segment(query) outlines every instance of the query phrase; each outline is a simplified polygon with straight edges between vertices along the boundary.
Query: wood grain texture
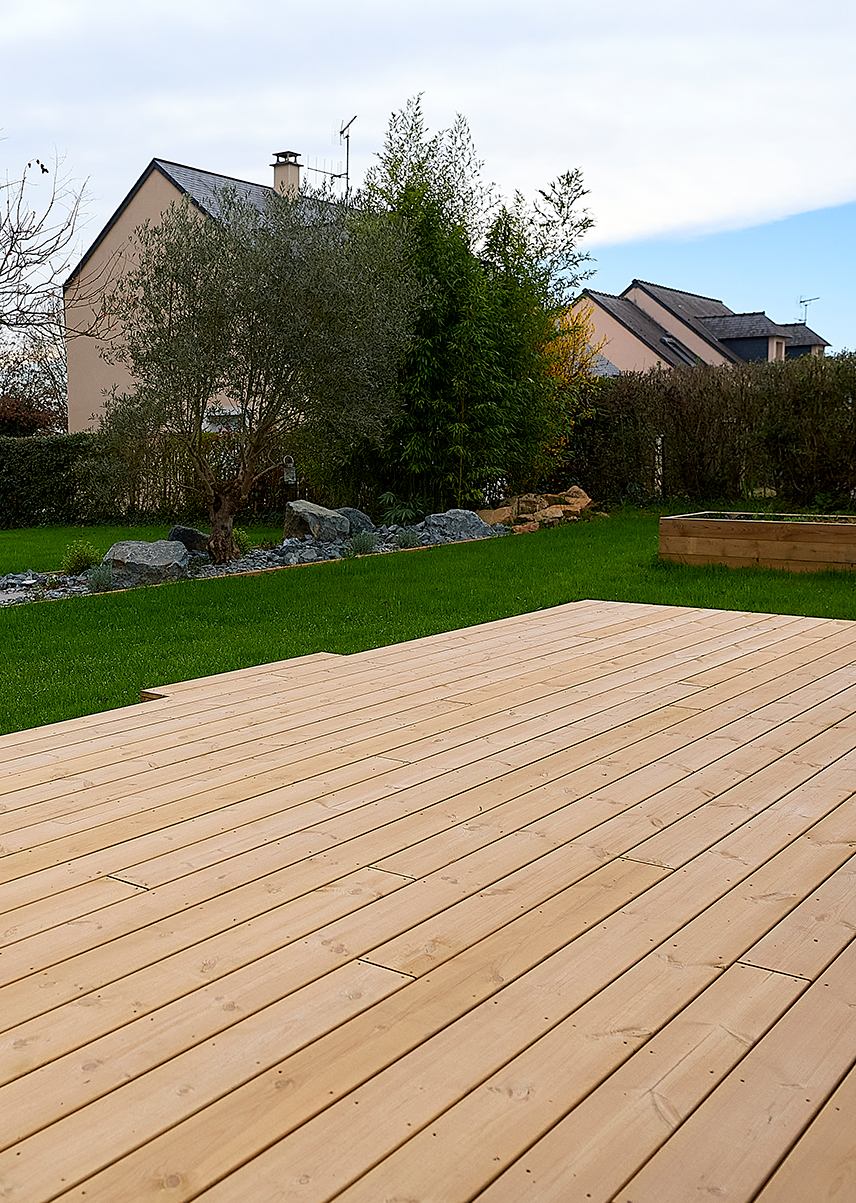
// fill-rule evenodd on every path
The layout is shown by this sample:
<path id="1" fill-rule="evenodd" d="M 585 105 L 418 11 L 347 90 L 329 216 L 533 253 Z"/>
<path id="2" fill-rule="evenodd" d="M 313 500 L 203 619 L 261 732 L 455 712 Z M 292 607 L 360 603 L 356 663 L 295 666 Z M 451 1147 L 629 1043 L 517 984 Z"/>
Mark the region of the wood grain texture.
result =
<path id="1" fill-rule="evenodd" d="M 851 570 L 856 569 L 856 524 L 851 520 L 822 522 L 775 520 L 754 521 L 745 517 L 730 519 L 724 517 L 687 515 L 662 517 L 659 524 L 659 558 L 687 564 L 721 563 L 733 567 L 753 566 L 785 569 L 793 571 Z"/>
<path id="2" fill-rule="evenodd" d="M 856 623 L 595 600 L 347 656 L 317 655 L 149 689 L 154 701 L 0 739 L 0 1197 L 21 1203 L 349 1201 L 682 1203 L 695 1197 L 785 1203 L 852 1198 L 856 1040 Z"/>

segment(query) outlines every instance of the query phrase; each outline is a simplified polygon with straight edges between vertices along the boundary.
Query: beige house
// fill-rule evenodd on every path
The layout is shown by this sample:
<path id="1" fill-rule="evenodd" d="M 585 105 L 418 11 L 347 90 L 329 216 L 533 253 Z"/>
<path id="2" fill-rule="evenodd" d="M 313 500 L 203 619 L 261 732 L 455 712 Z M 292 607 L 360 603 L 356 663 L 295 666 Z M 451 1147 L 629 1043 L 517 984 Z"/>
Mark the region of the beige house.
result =
<path id="1" fill-rule="evenodd" d="M 275 152 L 272 187 L 220 175 L 154 158 L 84 255 L 64 286 L 68 367 L 68 432 L 94 429 L 104 406 L 105 394 L 114 386 L 131 387 L 131 378 L 123 368 L 112 365 L 102 356 L 106 346 L 102 337 L 77 336 L 98 328 L 104 293 L 133 259 L 133 232 L 147 220 L 156 223 L 171 204 L 187 197 L 204 216 L 217 216 L 217 191 L 229 185 L 262 209 L 270 193 L 296 191 L 300 183 L 300 167 L 296 151 Z"/>
<path id="2" fill-rule="evenodd" d="M 719 300 L 635 279 L 618 297 L 586 288 L 574 306 L 587 307 L 594 330 L 594 344 L 604 341 L 599 362 L 600 373 L 609 375 L 658 367 L 670 368 L 700 362 L 713 365 L 793 358 L 808 354 L 822 355 L 828 343 L 802 323 L 776 324 L 762 312 L 736 313 Z"/>

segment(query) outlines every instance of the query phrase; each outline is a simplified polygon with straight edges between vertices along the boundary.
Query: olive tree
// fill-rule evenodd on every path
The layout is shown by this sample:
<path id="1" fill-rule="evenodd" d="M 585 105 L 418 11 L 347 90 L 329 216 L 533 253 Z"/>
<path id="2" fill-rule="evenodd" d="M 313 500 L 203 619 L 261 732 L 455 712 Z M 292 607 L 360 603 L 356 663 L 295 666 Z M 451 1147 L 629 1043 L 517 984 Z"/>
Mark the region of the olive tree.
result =
<path id="1" fill-rule="evenodd" d="M 309 437 L 332 458 L 357 443 L 377 443 L 397 406 L 393 386 L 398 364 L 408 341 L 416 287 L 394 219 L 307 189 L 296 196 L 273 194 L 263 213 L 231 189 L 218 194 L 215 215 L 204 215 L 187 200 L 170 208 L 158 224 L 147 224 L 136 231 L 134 262 L 105 302 L 116 331 L 107 358 L 127 366 L 136 386 L 108 399 L 101 434 L 115 445 L 138 447 L 163 439 L 183 454 L 211 519 L 211 554 L 221 563 L 234 555 L 233 520 L 256 481 L 277 469 L 291 437 Z M 224 428 L 212 434 L 211 416 Z"/>

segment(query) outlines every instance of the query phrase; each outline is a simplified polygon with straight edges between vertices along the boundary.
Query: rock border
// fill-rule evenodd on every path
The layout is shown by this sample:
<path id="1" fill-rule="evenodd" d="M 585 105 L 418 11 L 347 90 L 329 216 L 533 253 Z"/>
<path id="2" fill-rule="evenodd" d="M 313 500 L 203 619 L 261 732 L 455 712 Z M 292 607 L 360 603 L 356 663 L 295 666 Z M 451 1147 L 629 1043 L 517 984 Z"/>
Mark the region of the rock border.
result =
<path id="1" fill-rule="evenodd" d="M 520 534 L 578 521 L 581 511 L 590 509 L 591 501 L 582 490 L 574 486 L 560 494 L 520 495 L 498 510 L 473 511 L 453 510 L 427 516 L 422 522 L 407 526 L 393 524 L 372 528 L 379 545 L 373 550 L 358 554 L 355 558 L 479 541 L 512 533 Z M 310 535 L 288 537 L 272 549 L 255 548 L 239 559 L 224 565 L 212 565 L 206 552 L 188 545 L 196 540 L 206 541 L 208 536 L 194 529 L 174 527 L 169 534 L 183 534 L 176 542 L 188 549 L 189 558 L 189 581 L 235 576 L 252 576 L 347 558 L 347 546 L 351 537 L 334 540 L 316 538 Z M 0 609 L 27 603 L 67 600 L 77 596 L 95 596 L 88 586 L 86 572 L 70 578 L 56 572 L 42 573 L 28 571 L 0 576 Z M 102 592 L 121 593 L 133 588 L 151 587 L 178 582 L 163 580 L 139 585 L 120 585 Z M 420 541 L 415 547 L 398 547 L 397 538 L 402 531 L 411 531 Z M 357 510 L 360 531 L 372 520 Z M 500 517 L 510 518 L 513 525 L 498 521 Z M 564 499 L 564 506 L 545 504 Z M 330 511 L 341 519 L 340 511 Z"/>
<path id="2" fill-rule="evenodd" d="M 294 537 L 269 550 L 255 548 L 241 558 L 224 565 L 202 563 L 203 553 L 191 554 L 191 569 L 186 581 L 218 579 L 229 576 L 256 576 L 285 569 L 339 561 L 346 558 L 344 545 L 318 541 L 310 537 L 300 538 Z M 0 577 L 0 609 L 36 602 L 69 600 L 74 597 L 96 596 L 88 589 L 86 572 L 57 582 L 58 572 L 40 573 L 29 570 L 21 573 L 10 573 Z M 376 528 L 381 543 L 375 550 L 357 555 L 353 558 L 420 550 L 469 542 L 478 542 L 507 533 L 504 528 L 491 529 L 479 538 L 452 539 L 431 535 L 419 530 L 419 524 L 415 527 L 388 526 Z M 399 532 L 408 528 L 421 535 L 421 544 L 411 548 L 396 546 L 395 539 Z M 144 585 L 120 586 L 102 592 L 118 594 L 137 588 L 150 588 L 181 582 L 165 580 Z M 277 558 L 279 563 L 259 562 Z M 48 585 L 51 581 L 56 582 L 53 588 Z"/>

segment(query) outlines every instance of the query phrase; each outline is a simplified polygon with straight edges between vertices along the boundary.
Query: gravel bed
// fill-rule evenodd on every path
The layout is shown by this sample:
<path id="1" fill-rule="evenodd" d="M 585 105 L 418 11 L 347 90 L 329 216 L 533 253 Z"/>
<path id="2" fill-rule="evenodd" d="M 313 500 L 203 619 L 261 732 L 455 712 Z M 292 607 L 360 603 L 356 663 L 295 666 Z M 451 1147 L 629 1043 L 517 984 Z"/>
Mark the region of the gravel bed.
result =
<path id="1" fill-rule="evenodd" d="M 287 539 L 272 549 L 254 549 L 241 558 L 222 565 L 214 565 L 205 553 L 190 552 L 190 578 L 212 578 L 334 560 L 345 558 L 349 551 L 350 539 L 339 542 L 321 542 L 309 537 Z M 59 600 L 89 594 L 87 575 L 67 576 L 60 573 L 39 573 L 29 570 L 0 576 L 0 608 L 43 600 Z M 376 542 L 371 554 L 384 554 L 402 550 L 402 540 L 415 540 L 415 546 L 428 546 L 456 542 L 461 540 L 426 531 L 424 522 L 411 527 L 381 526 L 375 532 Z M 506 534 L 504 526 L 491 529 L 491 535 Z M 403 535 L 408 530 L 413 535 Z"/>

